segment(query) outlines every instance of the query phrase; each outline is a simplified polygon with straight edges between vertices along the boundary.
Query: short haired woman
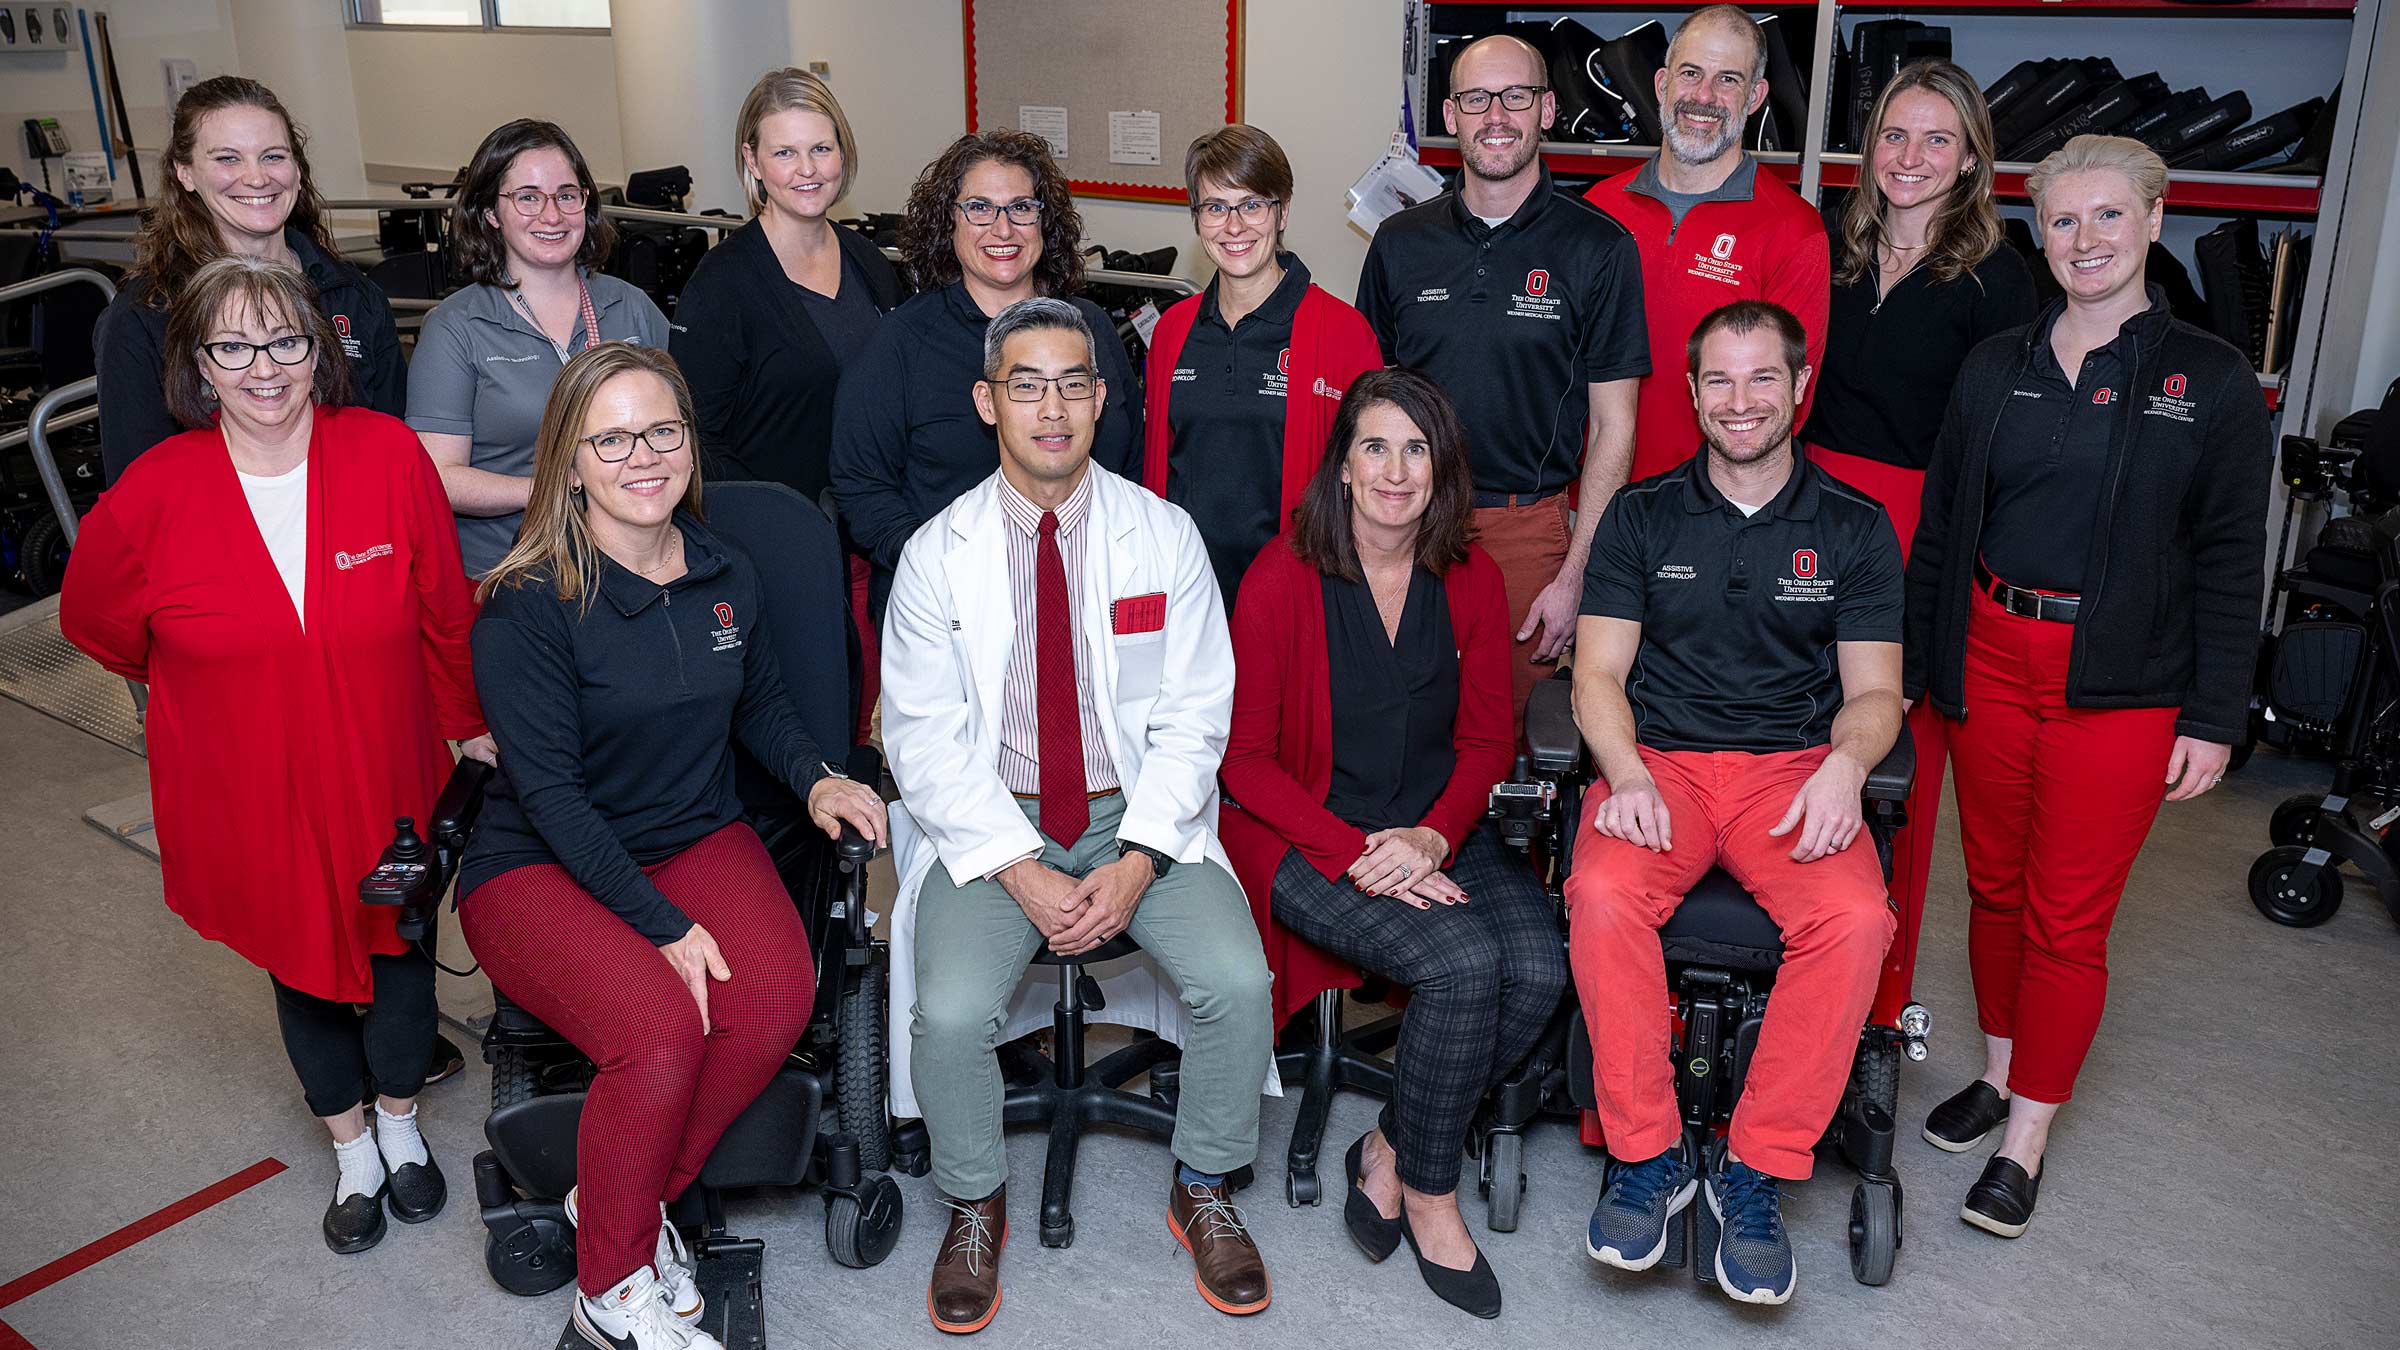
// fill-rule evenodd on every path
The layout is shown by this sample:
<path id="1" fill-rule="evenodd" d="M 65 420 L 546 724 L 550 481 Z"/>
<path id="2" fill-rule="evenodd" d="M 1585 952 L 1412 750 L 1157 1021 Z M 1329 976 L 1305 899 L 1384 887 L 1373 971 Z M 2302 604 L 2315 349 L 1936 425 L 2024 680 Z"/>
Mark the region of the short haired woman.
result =
<path id="1" fill-rule="evenodd" d="M 352 404 L 396 416 L 405 404 L 404 361 L 388 301 L 380 289 L 335 251 L 306 155 L 307 138 L 272 91 L 255 80 L 229 75 L 200 81 L 178 99 L 158 167 L 156 197 L 136 237 L 134 269 L 94 330 L 106 481 L 114 483 L 136 456 L 184 429 L 162 394 L 170 368 L 184 362 L 165 342 L 170 310 L 195 273 L 215 258 L 237 253 L 289 265 L 303 271 L 338 340 L 318 355 L 343 362 Z"/>
<path id="2" fill-rule="evenodd" d="M 435 970 L 428 953 L 395 934 L 395 910 L 360 903 L 357 881 L 377 864 L 396 816 L 428 817 L 452 764 L 445 737 L 487 761 L 493 753 L 469 673 L 468 632 L 475 614 L 436 473 L 396 419 L 348 404 L 350 367 L 306 277 L 295 267 L 234 251 L 184 277 L 165 331 L 164 400 L 190 430 L 155 445 L 93 507 L 70 559 L 58 616 L 64 635 L 110 670 L 150 686 L 145 733 L 166 903 L 201 935 L 222 942 L 270 974 L 282 1036 L 308 1106 L 333 1138 L 338 1180 L 321 1229 L 334 1252 L 364 1252 L 385 1235 L 384 1210 L 411 1224 L 441 1211 L 447 1186 L 420 1133 L 415 1103 L 435 1046 Z"/>
<path id="3" fill-rule="evenodd" d="M 1261 921 L 1413 990 L 1401 1028 L 1393 1093 L 1378 1125 L 1349 1149 L 1345 1224 L 1372 1259 L 1382 1260 L 1406 1237 L 1425 1281 L 1444 1300 L 1483 1318 L 1499 1314 L 1501 1289 L 1455 1204 L 1462 1142 L 1477 1102 L 1534 1047 L 1568 980 L 1556 910 L 1529 869 L 1479 824 L 1492 786 L 1508 771 L 1515 742 L 1508 675 L 1512 629 L 1499 567 L 1469 539 L 1473 494 L 1462 425 L 1437 385 L 1414 371 L 1388 369 L 1352 380 L 1291 529 L 1266 546 L 1246 575 L 1232 626 L 1237 670 L 1233 721 L 1220 775 L 1227 795 L 1220 835 Z"/>
<path id="4" fill-rule="evenodd" d="M 1151 335 L 1146 367 L 1144 485 L 1194 516 L 1230 611 L 1241 578 L 1264 545 L 1283 530 L 1320 463 L 1333 416 L 1351 380 L 1384 364 L 1375 335 L 1359 312 L 1313 284 L 1306 265 L 1282 246 L 1295 186 L 1289 160 L 1273 138 L 1256 127 L 1235 123 L 1197 137 L 1186 156 L 1187 199 L 1201 247 L 1216 271 L 1206 291 L 1167 308 Z"/>
<path id="5" fill-rule="evenodd" d="M 2174 317 L 2144 273 L 2149 246 L 2160 234 L 2168 172 L 2156 153 L 2131 138 L 2074 137 L 2028 176 L 2043 253 L 2064 294 L 2031 322 L 1979 344 L 1961 372 L 1931 463 L 1907 576 L 1904 694 L 1931 701 L 1946 718 L 1970 897 L 1969 958 L 1987 1054 L 1984 1075 L 1930 1113 L 1924 1133 L 1939 1146 L 1962 1152 L 2000 1128 L 2003 1139 L 1961 1208 L 1966 1222 L 2006 1238 L 2023 1234 L 2033 1215 L 2052 1119 L 2071 1095 L 2105 1005 L 2108 933 L 2132 866 L 2163 800 L 2190 801 L 2218 784 L 2246 727 L 2264 569 L 2270 421 L 2246 355 Z"/>
<path id="6" fill-rule="evenodd" d="M 993 432 L 977 414 L 971 393 L 983 376 L 985 326 L 1008 305 L 1037 295 L 1072 300 L 1098 337 L 1098 367 L 1110 393 L 1091 448 L 1093 463 L 1139 481 L 1141 450 L 1140 386 L 1113 323 L 1097 305 L 1074 295 L 1082 278 L 1082 223 L 1063 175 L 1041 137 L 1011 129 L 963 135 L 919 175 L 908 198 L 900 240 L 906 271 L 921 293 L 891 313 L 845 375 L 836 403 L 831 484 L 844 526 L 875 567 L 876 615 L 903 546 L 917 527 L 993 472 L 999 459 Z"/>
<path id="7" fill-rule="evenodd" d="M 451 228 L 456 268 L 468 283 L 427 314 L 409 369 L 407 420 L 440 470 L 457 519 L 462 556 L 470 576 L 483 577 L 510 551 L 525 512 L 544 407 L 559 371 L 575 354 L 609 340 L 665 346 L 669 327 L 654 303 L 636 286 L 598 270 L 614 248 L 615 229 L 599 212 L 596 183 L 581 153 L 563 130 L 551 122 L 518 118 L 485 136 L 460 184 Z"/>
<path id="8" fill-rule="evenodd" d="M 734 740 L 790 785 L 828 836 L 847 822 L 878 842 L 887 831 L 882 800 L 826 763 L 791 702 L 764 632 L 760 577 L 747 557 L 704 525 L 689 394 L 670 357 L 658 348 L 604 342 L 576 356 L 559 375 L 539 433 L 525 524 L 514 547 L 478 588 L 484 606 L 473 630 L 478 682 L 503 751 L 499 774 L 459 873 L 460 928 L 497 989 L 575 1043 L 598 1068 L 582 1110 L 568 1219 L 576 1225 L 578 1295 L 570 1326 L 597 1350 L 720 1350 L 696 1325 L 704 1310 L 683 1243 L 662 1211 L 692 1183 L 724 1131 L 768 1083 L 803 1030 L 814 1004 L 813 968 L 802 921 L 734 793 Z"/>

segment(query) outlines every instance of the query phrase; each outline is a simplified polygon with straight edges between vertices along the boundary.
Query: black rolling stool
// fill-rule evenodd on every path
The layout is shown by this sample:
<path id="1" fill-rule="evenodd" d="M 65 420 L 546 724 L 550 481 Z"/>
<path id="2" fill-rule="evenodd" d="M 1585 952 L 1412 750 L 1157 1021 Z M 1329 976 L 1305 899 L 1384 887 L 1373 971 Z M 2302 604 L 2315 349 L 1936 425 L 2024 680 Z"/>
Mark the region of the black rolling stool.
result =
<path id="1" fill-rule="evenodd" d="M 1277 1050 L 1276 1063 L 1283 1082 L 1303 1085 L 1287 1155 L 1287 1203 L 1293 1207 L 1318 1205 L 1322 1192 L 1316 1171 L 1333 1096 L 1341 1090 L 1355 1090 L 1388 1100 L 1395 1082 L 1391 1063 L 1376 1053 L 1396 1043 L 1400 1019 L 1396 1016 L 1380 1018 L 1357 1031 L 1344 1032 L 1346 990 L 1336 987 L 1319 993 L 1309 1008 L 1314 1023 L 1305 1042 Z"/>

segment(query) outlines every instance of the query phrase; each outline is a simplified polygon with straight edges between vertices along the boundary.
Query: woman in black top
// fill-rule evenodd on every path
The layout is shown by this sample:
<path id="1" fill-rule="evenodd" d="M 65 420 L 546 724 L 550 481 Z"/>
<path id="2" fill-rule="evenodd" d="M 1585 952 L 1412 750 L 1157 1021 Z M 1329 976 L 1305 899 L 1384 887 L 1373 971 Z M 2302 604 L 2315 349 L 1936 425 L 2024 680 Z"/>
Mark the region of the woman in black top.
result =
<path id="1" fill-rule="evenodd" d="M 582 1112 L 568 1219 L 577 1225 L 576 1330 L 593 1346 L 716 1346 L 695 1328 L 703 1310 L 683 1243 L 661 1213 L 694 1180 L 722 1133 L 767 1084 L 804 1028 L 813 1003 L 813 970 L 800 918 L 734 794 L 733 738 L 791 786 L 829 836 L 847 822 L 879 841 L 887 829 L 880 799 L 830 768 L 790 702 L 764 632 L 760 580 L 747 558 L 702 525 L 690 397 L 670 358 L 654 348 L 605 342 L 575 357 L 558 376 L 537 445 L 533 487 L 517 544 L 484 581 L 473 641 L 478 689 L 500 749 L 499 774 L 460 873 L 460 928 L 498 990 L 572 1040 L 597 1066 Z"/>
<path id="2" fill-rule="evenodd" d="M 239 76 L 221 76 L 197 83 L 177 101 L 167 145 L 160 155 L 156 204 L 144 215 L 132 274 L 101 317 L 94 334 L 104 470 L 111 484 L 138 455 L 185 428 L 166 407 L 164 350 L 168 311 L 199 267 L 229 252 L 292 264 L 308 277 L 341 345 L 355 405 L 399 417 L 406 401 L 404 364 L 388 301 L 379 288 L 335 252 L 306 156 L 306 137 L 268 87 Z"/>
<path id="3" fill-rule="evenodd" d="M 902 548 L 917 527 L 998 468 L 995 435 L 977 412 L 971 395 L 984 374 L 984 334 L 990 318 L 1015 302 L 1036 296 L 1071 297 L 1082 281 L 1082 223 L 1063 175 L 1039 135 L 1000 129 L 962 136 L 918 176 L 906 204 L 901 243 L 906 271 L 920 293 L 894 311 L 848 370 L 836 403 L 832 468 L 833 490 L 844 527 L 875 567 L 873 610 L 878 617 Z M 1090 454 L 1095 464 L 1140 481 L 1142 390 L 1111 320 L 1095 303 L 1073 298 L 1098 339 L 1098 367 L 1108 393 Z"/>
<path id="4" fill-rule="evenodd" d="M 2144 273 L 2149 246 L 2159 235 L 2168 171 L 2155 153 L 2132 139 L 2079 135 L 2029 175 L 2045 258 L 2065 293 L 2030 324 L 1984 342 L 1967 360 L 1935 449 L 1908 571 L 1904 694 L 1931 702 L 1946 716 L 1971 904 L 1968 952 L 1988 1058 L 1983 1076 L 1929 1114 L 1925 1137 L 1958 1152 L 2005 1124 L 2005 1135 L 1961 1211 L 1968 1223 L 2005 1237 L 2019 1236 L 2031 1219 L 2052 1117 L 2071 1094 L 2105 1004 L 2108 933 L 2126 881 L 2161 802 L 2194 799 L 2218 783 L 2245 725 L 2263 581 L 2270 424 L 2247 359 L 2222 341 L 2174 319 Z"/>
<path id="5" fill-rule="evenodd" d="M 1905 559 L 1919 518 L 1923 479 L 1957 372 L 1976 343 L 2033 317 L 2033 281 L 2021 256 L 2004 244 L 1993 188 L 1994 138 L 1988 109 L 1972 77 L 1946 60 L 1921 60 L 1904 67 L 1877 98 L 1859 184 L 1846 203 L 1837 240 L 1824 367 L 1815 373 L 1813 411 L 1801 435 L 1811 457 L 1834 476 L 1878 499 L 1892 519 Z M 1940 719 L 1930 707 L 1917 707 L 1905 723 L 1916 745 L 1917 772 L 1904 826 L 1893 839 L 1891 891 L 1901 919 L 1869 1019 L 1893 1026 L 1913 995 L 1909 986 L 1939 811 L 1946 751 Z"/>

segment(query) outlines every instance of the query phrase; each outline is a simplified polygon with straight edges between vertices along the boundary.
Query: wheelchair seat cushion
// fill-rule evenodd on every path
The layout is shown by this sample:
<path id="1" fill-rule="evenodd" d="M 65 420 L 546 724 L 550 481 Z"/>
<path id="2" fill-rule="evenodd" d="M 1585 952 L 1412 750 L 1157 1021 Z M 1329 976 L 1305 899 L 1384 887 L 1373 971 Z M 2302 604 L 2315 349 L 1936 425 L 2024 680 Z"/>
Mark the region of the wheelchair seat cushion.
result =
<path id="1" fill-rule="evenodd" d="M 1768 972 L 1778 967 L 1783 949 L 1782 935 L 1776 923 L 1737 881 L 1720 869 L 1712 868 L 1686 897 L 1683 903 L 1660 929 L 1661 946 L 1669 963 L 1708 965 L 1749 972 Z"/>

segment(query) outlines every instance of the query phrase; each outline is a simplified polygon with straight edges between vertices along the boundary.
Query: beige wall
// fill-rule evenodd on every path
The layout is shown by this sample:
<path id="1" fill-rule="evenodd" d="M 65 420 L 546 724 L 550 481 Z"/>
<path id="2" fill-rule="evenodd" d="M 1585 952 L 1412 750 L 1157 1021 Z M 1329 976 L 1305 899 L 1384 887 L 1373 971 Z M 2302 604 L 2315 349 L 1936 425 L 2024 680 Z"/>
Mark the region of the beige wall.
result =
<path id="1" fill-rule="evenodd" d="M 661 167 L 622 162 L 613 40 L 607 35 L 352 29 L 347 39 L 364 163 L 432 172 L 441 179 L 465 164 L 482 138 L 498 125 L 520 116 L 538 116 L 559 123 L 575 140 L 598 178 L 620 182 L 629 168 Z"/>

